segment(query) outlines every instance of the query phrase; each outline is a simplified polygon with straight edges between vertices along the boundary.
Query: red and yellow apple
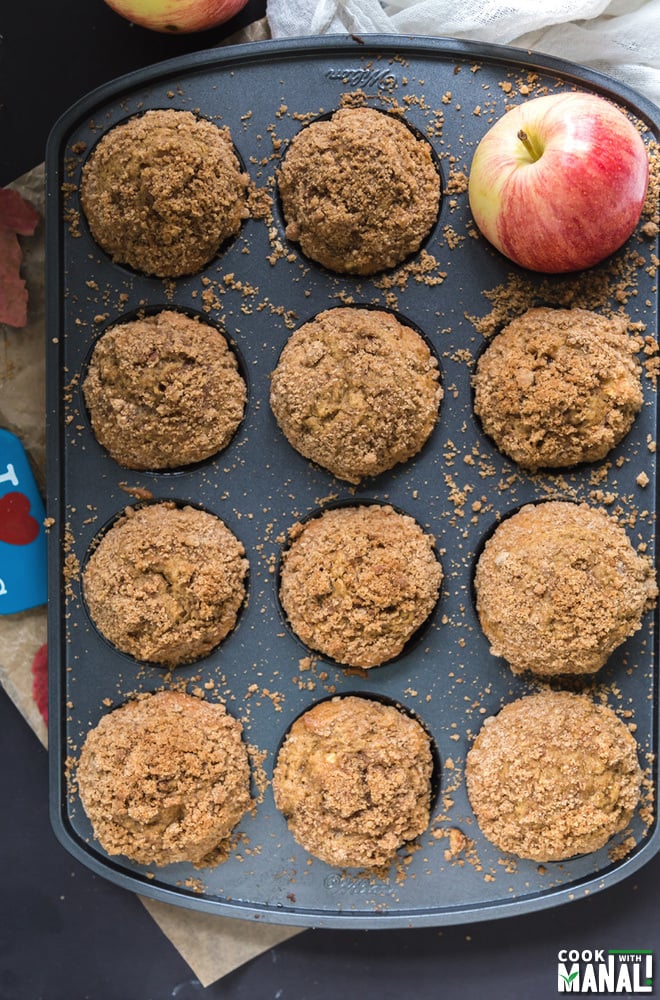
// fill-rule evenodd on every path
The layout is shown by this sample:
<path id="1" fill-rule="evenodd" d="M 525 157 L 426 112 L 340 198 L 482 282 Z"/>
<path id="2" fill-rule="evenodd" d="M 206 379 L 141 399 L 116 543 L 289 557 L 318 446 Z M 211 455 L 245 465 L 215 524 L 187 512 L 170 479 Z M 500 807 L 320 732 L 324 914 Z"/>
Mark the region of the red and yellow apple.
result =
<path id="1" fill-rule="evenodd" d="M 164 33 L 190 33 L 205 30 L 223 24 L 235 15 L 247 4 L 248 0 L 105 0 L 109 7 L 128 20 L 143 27 Z"/>
<path id="2" fill-rule="evenodd" d="M 468 195 L 473 218 L 482 234 L 503 254 L 524 268 L 545 273 L 562 273 L 590 268 L 620 248 L 632 234 L 640 217 L 647 190 L 649 174 L 649 157 L 641 135 L 625 114 L 610 101 L 594 94 L 573 91 L 533 98 L 509 111 L 490 128 L 477 145 L 470 168 Z"/>

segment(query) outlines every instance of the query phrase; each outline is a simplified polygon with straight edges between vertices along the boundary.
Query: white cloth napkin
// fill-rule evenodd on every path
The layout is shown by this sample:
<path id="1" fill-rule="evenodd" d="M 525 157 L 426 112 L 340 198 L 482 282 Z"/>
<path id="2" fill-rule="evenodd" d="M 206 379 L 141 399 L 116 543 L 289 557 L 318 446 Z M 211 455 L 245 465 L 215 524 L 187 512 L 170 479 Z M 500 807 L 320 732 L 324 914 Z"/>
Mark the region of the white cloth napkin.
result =
<path id="1" fill-rule="evenodd" d="M 508 44 L 527 49 L 532 49 L 594 68 L 617 78 L 660 106 L 660 0 L 536 0 L 511 0 L 507 3 L 492 0 L 395 0 L 267 0 L 267 17 L 274 38 L 335 33 L 394 33 L 451 37 Z"/>

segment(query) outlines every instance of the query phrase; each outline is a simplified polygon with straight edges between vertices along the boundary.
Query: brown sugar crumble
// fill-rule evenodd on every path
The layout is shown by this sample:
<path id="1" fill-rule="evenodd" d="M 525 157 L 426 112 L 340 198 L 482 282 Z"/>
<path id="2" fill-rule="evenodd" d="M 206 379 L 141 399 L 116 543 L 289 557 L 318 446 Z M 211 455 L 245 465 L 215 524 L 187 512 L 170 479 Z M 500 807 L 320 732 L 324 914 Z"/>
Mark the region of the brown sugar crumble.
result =
<path id="1" fill-rule="evenodd" d="M 611 709 L 595 703 L 585 696 L 563 691 L 526 696 L 506 705 L 499 714 L 486 721 L 467 757 L 466 777 L 469 798 L 483 833 L 503 851 L 541 862 L 557 861 L 597 850 L 627 825 L 639 800 L 641 776 L 635 739 Z"/>
<path id="2" fill-rule="evenodd" d="M 118 648 L 143 661 L 155 662 L 172 667 L 199 659 L 210 652 L 233 628 L 245 596 L 244 581 L 248 567 L 243 546 L 219 518 L 207 512 L 165 501 L 128 509 L 103 537 L 87 563 L 84 574 L 84 591 L 91 616 L 101 632 Z"/>
<path id="3" fill-rule="evenodd" d="M 148 111 L 106 132 L 83 167 L 81 190 L 81 203 L 94 238 L 115 261 L 126 264 L 142 272 L 163 277 L 175 277 L 196 272 L 208 263 L 227 239 L 237 233 L 248 212 L 245 197 L 249 177 L 241 171 L 229 131 L 186 111 L 169 109 Z"/>
<path id="4" fill-rule="evenodd" d="M 429 739 L 419 723 L 395 708 L 364 698 L 349 696 L 318 703 L 293 724 L 279 752 L 273 776 L 273 789 L 277 808 L 284 813 L 294 837 L 310 853 L 332 865 L 373 869 L 388 868 L 398 849 L 421 834 L 428 826 L 432 767 Z"/>
<path id="5" fill-rule="evenodd" d="M 96 437 L 121 466 L 136 469 L 161 469 L 185 466 L 210 457 L 228 446 L 242 419 L 247 393 L 235 356 L 222 333 L 215 327 L 177 311 L 164 310 L 112 326 L 96 343 L 83 385 L 83 391 Z"/>
<path id="6" fill-rule="evenodd" d="M 424 140 L 418 139 L 405 123 L 390 115 L 365 107 L 343 107 L 330 120 L 313 122 L 294 138 L 279 171 L 278 183 L 286 224 L 286 238 L 299 243 L 305 255 L 336 272 L 368 275 L 397 265 L 417 250 L 435 222 L 440 200 L 440 180 L 431 156 L 431 146 Z"/>
<path id="7" fill-rule="evenodd" d="M 110 855 L 122 854 L 143 864 L 162 865 L 185 859 L 200 867 L 214 866 L 229 857 L 231 832 L 250 806 L 250 770 L 246 749 L 241 738 L 241 728 L 220 703 L 211 704 L 179 692 L 165 691 L 135 699 L 107 714 L 87 736 L 76 770 L 79 793 L 98 840 Z"/>
<path id="8" fill-rule="evenodd" d="M 271 377 L 270 403 L 279 424 L 293 448 L 352 484 L 406 461 L 421 449 L 436 424 L 442 392 L 436 359 L 421 336 L 389 313 L 379 310 L 340 307 L 321 313 L 294 333 L 285 346 Z"/>
<path id="9" fill-rule="evenodd" d="M 537 504 L 528 504 L 501 522 L 487 542 L 476 566 L 474 581 L 478 616 L 495 656 L 504 656 L 514 673 L 530 672 L 543 676 L 593 673 L 600 669 L 614 650 L 629 636 L 640 628 L 642 616 L 654 603 L 658 592 L 651 562 L 636 552 L 623 528 L 609 515 L 584 503 L 551 500 Z"/>
<path id="10" fill-rule="evenodd" d="M 284 551 L 280 585 L 280 598 L 292 628 L 307 645 L 348 666 L 363 668 L 374 667 L 396 656 L 429 616 L 437 601 L 443 570 L 433 550 L 434 538 L 425 533 L 411 517 L 400 514 L 390 507 L 376 504 L 329 509 L 319 517 L 298 525 L 291 531 L 291 546 Z"/>
<path id="11" fill-rule="evenodd" d="M 522 467 L 534 473 L 538 468 L 563 468 L 604 458 L 628 433 L 643 402 L 641 368 L 635 357 L 640 345 L 639 338 L 629 336 L 627 318 L 618 316 L 611 318 L 580 308 L 567 309 L 536 307 L 513 320 L 492 341 L 480 357 L 473 380 L 475 390 L 474 407 L 485 433 L 492 437 L 500 449 Z"/>

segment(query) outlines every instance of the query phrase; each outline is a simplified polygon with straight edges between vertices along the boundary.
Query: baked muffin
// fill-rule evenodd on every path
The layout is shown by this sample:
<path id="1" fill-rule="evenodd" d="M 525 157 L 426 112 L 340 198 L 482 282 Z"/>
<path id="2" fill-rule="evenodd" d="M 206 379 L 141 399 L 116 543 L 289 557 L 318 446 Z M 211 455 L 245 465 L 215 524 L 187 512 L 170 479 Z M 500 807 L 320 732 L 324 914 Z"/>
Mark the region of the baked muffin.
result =
<path id="1" fill-rule="evenodd" d="M 434 537 L 424 532 L 413 518 L 397 512 L 391 507 L 373 504 L 329 509 L 319 516 L 295 526 L 290 533 L 291 544 L 283 553 L 280 580 L 280 600 L 293 630 L 308 647 L 347 666 L 369 668 L 379 665 L 399 655 L 414 634 L 430 615 L 438 599 L 443 570 L 433 550 Z"/>
<path id="2" fill-rule="evenodd" d="M 217 864 L 228 856 L 230 834 L 251 805 L 249 760 L 240 723 L 228 714 L 222 704 L 207 702 L 181 692 L 163 691 L 130 701 L 105 716 L 87 735 L 77 767 L 77 781 L 80 797 L 97 839 L 108 855 L 122 855 L 138 863 L 163 865 L 187 860 L 199 867 Z"/>
<path id="3" fill-rule="evenodd" d="M 270 403 L 278 424 L 292 446 L 305 457 L 311 459 L 340 478 L 356 484 L 366 476 L 375 476 L 414 456 L 425 443 L 435 425 L 442 396 L 437 361 L 422 337 L 388 312 L 373 309 L 341 307 L 322 312 L 295 332 L 286 344 L 271 378 Z"/>
<path id="4" fill-rule="evenodd" d="M 560 468 L 601 460 L 626 436 L 642 406 L 641 368 L 635 357 L 636 342 L 627 332 L 625 318 L 610 318 L 582 309 L 533 308 L 511 322 L 494 338 L 478 362 L 474 382 L 474 407 L 485 431 L 501 451 L 525 469 Z"/>
<path id="5" fill-rule="evenodd" d="M 121 466 L 136 469 L 167 469 L 198 462 L 215 454 L 228 445 L 242 419 L 246 397 L 246 385 L 238 370 L 236 358 L 223 335 L 214 327 L 179 312 L 165 310 L 158 313 L 115 325 L 103 334 L 95 346 L 83 385 L 83 392 L 96 438 Z"/>
<path id="6" fill-rule="evenodd" d="M 572 692 L 547 692 L 522 698 L 505 706 L 498 714 L 486 720 L 466 758 L 466 779 L 468 796 L 482 833 L 502 851 L 539 862 L 558 861 L 598 850 L 630 822 L 639 799 L 642 773 L 638 762 L 636 740 L 611 709 Z"/>
<path id="7" fill-rule="evenodd" d="M 293 723 L 278 754 L 273 776 L 273 789 L 276 805 L 286 818 L 293 837 L 306 851 L 330 865 L 375 869 L 390 865 L 399 848 L 424 832 L 429 824 L 433 762 L 429 738 L 420 723 L 394 707 L 361 697 L 349 696 L 318 703 Z"/>
<path id="8" fill-rule="evenodd" d="M 505 657 L 514 673 L 530 672 L 545 677 L 564 674 L 591 674 L 600 669 L 615 649 L 641 627 L 642 614 L 651 607 L 658 593 L 651 562 L 635 551 L 624 529 L 610 516 L 583 503 L 550 501 L 526 506 L 501 522 L 487 541 L 476 567 L 474 583 L 478 616 L 494 656 Z"/>
<path id="9" fill-rule="evenodd" d="M 80 193 L 82 207 L 94 239 L 116 262 L 150 275 L 172 278 L 197 272 L 209 263 L 226 240 L 237 233 L 248 214 L 246 196 L 248 177 L 241 169 L 229 131 L 186 111 L 170 109 L 148 111 L 114 127 L 101 138 L 83 168 Z"/>
<path id="10" fill-rule="evenodd" d="M 244 547 L 219 517 L 192 507 L 181 507 L 164 500 L 141 507 L 128 507 L 102 538 L 88 560 L 83 572 L 83 590 L 90 616 L 99 630 L 115 647 L 137 659 L 172 668 L 207 656 L 233 629 L 246 594 L 245 581 L 248 568 Z"/>
<path id="11" fill-rule="evenodd" d="M 430 143 L 417 136 L 402 120 L 390 114 L 364 107 L 338 109 L 329 119 L 315 121 L 300 131 L 292 140 L 277 176 L 287 238 L 298 243 L 306 256 L 335 272 L 368 275 L 397 265 L 417 251 L 435 224 L 439 209 L 441 189 L 440 178 L 433 161 Z"/>

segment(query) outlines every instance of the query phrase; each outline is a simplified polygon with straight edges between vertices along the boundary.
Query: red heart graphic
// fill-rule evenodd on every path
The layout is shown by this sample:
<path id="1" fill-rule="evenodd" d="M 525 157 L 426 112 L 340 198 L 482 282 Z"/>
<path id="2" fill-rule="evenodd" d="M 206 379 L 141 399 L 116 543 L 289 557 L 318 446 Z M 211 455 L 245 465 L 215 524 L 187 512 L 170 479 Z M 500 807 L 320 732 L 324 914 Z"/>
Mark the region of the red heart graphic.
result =
<path id="1" fill-rule="evenodd" d="M 30 503 L 27 497 L 22 493 L 15 491 L 7 494 L 0 498 L 0 541 L 15 545 L 28 545 L 36 539 L 40 529 L 39 522 L 30 515 Z"/>

